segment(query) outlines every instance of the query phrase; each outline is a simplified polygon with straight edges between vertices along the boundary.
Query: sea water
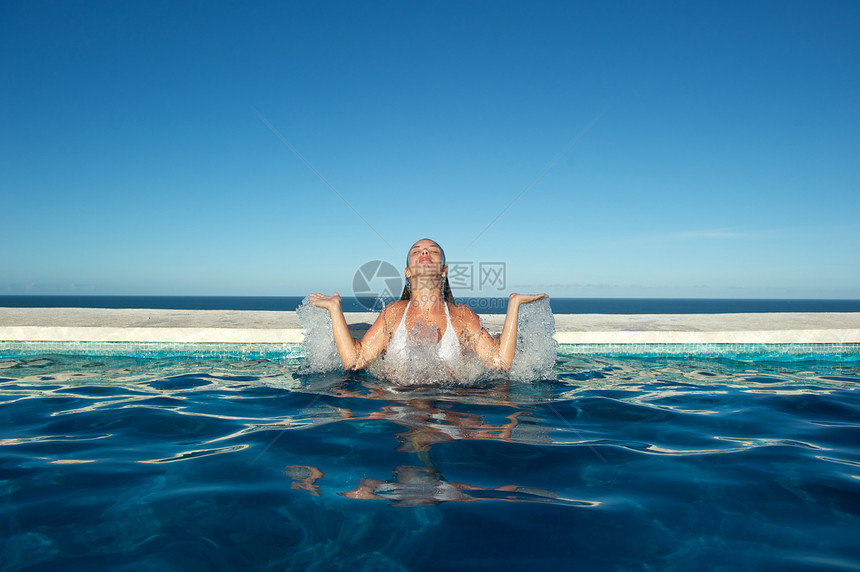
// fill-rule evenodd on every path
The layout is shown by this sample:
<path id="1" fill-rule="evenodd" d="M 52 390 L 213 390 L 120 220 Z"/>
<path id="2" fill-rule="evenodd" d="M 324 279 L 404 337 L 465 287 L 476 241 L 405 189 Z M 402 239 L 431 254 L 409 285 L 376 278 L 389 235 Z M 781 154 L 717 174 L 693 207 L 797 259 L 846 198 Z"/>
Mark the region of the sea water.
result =
<path id="1" fill-rule="evenodd" d="M 576 356 L 561 346 L 551 380 L 506 380 L 488 386 L 406 386 L 392 392 L 391 385 L 363 372 L 302 373 L 302 359 L 266 360 L 43 356 L 0 357 L 0 566 L 4 570 L 459 570 L 463 569 L 740 570 L 802 569 L 856 570 L 860 564 L 860 366 L 856 359 L 828 358 L 799 360 Z"/>

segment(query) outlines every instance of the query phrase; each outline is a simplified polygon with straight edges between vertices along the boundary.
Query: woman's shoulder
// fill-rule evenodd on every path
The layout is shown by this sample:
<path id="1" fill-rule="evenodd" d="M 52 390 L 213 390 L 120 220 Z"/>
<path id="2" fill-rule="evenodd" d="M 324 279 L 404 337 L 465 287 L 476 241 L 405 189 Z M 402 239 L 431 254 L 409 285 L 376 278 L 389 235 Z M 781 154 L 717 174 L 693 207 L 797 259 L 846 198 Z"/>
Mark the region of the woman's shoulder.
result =
<path id="1" fill-rule="evenodd" d="M 382 315 L 387 319 L 392 319 L 401 317 L 405 311 L 408 305 L 408 300 L 398 300 L 388 304 L 382 311 Z"/>
<path id="2" fill-rule="evenodd" d="M 409 302 L 408 300 L 398 300 L 391 302 L 385 307 L 384 311 L 388 312 L 389 311 L 403 311 L 407 306 Z"/>
<path id="3" fill-rule="evenodd" d="M 464 304 L 454 305 L 456 304 L 449 304 L 449 309 L 452 319 L 466 325 L 476 325 L 480 326 L 480 320 L 476 313 L 468 306 Z"/>

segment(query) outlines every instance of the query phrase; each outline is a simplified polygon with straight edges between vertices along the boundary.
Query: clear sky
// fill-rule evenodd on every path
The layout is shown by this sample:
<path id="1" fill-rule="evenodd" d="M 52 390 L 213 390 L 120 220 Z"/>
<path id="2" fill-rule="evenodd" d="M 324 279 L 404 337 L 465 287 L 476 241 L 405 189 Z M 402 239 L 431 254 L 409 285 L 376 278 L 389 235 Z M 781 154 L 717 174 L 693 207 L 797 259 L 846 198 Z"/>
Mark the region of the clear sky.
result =
<path id="1" fill-rule="evenodd" d="M 473 264 L 473 288 L 454 295 L 496 295 L 513 291 L 546 292 L 553 296 L 860 298 L 860 1 L 585 2 L 435 1 L 346 2 L 70 1 L 6 0 L 0 4 L 0 294 L 302 295 L 311 291 L 352 293 L 355 270 L 375 258 L 403 267 L 408 246 L 425 235 L 441 243 L 450 261 Z M 504 293 L 479 282 L 479 264 L 504 262 Z"/>

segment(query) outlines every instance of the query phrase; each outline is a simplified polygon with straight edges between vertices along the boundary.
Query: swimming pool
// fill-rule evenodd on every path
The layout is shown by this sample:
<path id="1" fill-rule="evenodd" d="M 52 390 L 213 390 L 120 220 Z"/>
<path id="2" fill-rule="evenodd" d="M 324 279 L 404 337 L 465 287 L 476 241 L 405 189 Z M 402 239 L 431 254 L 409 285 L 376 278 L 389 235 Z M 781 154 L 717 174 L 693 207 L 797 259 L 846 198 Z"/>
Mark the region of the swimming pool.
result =
<path id="1" fill-rule="evenodd" d="M 156 346 L 144 356 L 58 354 L 46 346 L 28 353 L 8 349 L 0 361 L 0 517 L 4 570 L 108 569 L 297 569 L 438 570 L 475 568 L 514 569 L 743 569 L 806 568 L 846 570 L 860 568 L 860 361 L 856 347 L 834 353 L 687 355 L 599 355 L 561 346 L 554 379 L 485 387 L 389 389 L 363 373 L 300 375 L 301 352 L 180 355 Z"/>

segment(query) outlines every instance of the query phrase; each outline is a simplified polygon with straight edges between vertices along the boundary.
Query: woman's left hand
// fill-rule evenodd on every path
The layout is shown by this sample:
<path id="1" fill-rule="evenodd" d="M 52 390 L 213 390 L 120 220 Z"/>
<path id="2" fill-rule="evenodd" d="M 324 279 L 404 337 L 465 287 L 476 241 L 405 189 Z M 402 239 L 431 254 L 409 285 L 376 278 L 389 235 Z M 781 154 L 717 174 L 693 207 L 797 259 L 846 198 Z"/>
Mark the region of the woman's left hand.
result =
<path id="1" fill-rule="evenodd" d="M 548 294 L 540 294 L 532 295 L 512 293 L 510 296 L 509 301 L 518 304 L 527 303 L 535 301 L 541 299 L 548 298 Z"/>

